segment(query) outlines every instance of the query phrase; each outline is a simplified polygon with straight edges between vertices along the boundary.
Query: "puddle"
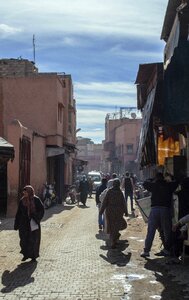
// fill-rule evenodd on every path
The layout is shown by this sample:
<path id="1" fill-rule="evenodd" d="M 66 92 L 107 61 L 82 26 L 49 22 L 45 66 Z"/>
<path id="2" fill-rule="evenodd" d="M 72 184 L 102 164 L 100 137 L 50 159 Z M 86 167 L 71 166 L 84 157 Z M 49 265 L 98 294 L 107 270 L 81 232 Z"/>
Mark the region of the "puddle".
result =
<path id="1" fill-rule="evenodd" d="M 120 299 L 128 299 L 126 300 L 130 299 L 129 294 L 131 293 L 132 289 L 132 284 L 130 283 L 131 281 L 140 280 L 146 277 L 147 276 L 140 274 L 142 275 L 134 274 L 125 275 L 123 274 L 117 274 L 112 277 L 112 281 L 118 281 L 123 285 L 125 297 Z"/>
<path id="2" fill-rule="evenodd" d="M 135 240 L 138 242 L 144 242 L 144 239 L 140 239 L 139 237 L 135 237 L 131 236 L 132 237 L 128 237 L 130 238 L 128 239 Z"/>
<path id="3" fill-rule="evenodd" d="M 126 265 L 132 268 L 137 268 L 137 265 L 135 263 L 130 261 L 130 262 Z"/>
<path id="4" fill-rule="evenodd" d="M 145 278 L 148 277 L 142 274 L 141 275 L 137 274 L 130 274 L 125 277 L 130 281 L 136 280 L 140 280 Z"/>
<path id="5" fill-rule="evenodd" d="M 129 237 L 129 239 L 136 240 L 139 238 L 137 237 L 131 237 L 133 236 Z"/>
<path id="6" fill-rule="evenodd" d="M 120 280 L 121 281 L 126 279 L 126 275 L 122 274 L 116 274 L 118 275 L 113 275 L 112 279 L 115 280 Z"/>
<path id="7" fill-rule="evenodd" d="M 159 283 L 155 280 L 150 281 L 151 284 L 157 284 Z"/>
<path id="8" fill-rule="evenodd" d="M 127 294 L 131 291 L 132 287 L 132 285 L 128 283 L 126 283 L 126 277 L 127 279 L 126 275 L 122 274 L 116 274 L 118 275 L 114 275 L 112 278 L 112 281 L 118 281 L 123 284 L 124 292 L 126 294 Z"/>

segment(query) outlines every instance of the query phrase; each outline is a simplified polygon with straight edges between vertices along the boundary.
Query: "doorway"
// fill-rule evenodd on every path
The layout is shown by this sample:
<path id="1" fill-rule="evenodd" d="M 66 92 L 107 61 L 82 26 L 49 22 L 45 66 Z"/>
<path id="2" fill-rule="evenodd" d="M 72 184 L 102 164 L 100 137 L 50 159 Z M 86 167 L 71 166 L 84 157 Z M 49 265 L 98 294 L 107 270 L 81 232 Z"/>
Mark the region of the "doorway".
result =
<path id="1" fill-rule="evenodd" d="M 1 218 L 6 216 L 7 208 L 7 162 L 1 162 L 0 165 L 0 216 Z"/>

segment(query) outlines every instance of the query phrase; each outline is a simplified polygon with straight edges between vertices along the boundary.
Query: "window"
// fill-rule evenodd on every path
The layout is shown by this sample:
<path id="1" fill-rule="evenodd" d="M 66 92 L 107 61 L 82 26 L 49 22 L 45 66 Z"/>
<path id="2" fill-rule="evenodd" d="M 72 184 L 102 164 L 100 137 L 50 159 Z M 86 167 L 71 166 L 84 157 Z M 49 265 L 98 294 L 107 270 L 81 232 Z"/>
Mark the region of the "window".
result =
<path id="1" fill-rule="evenodd" d="M 60 102 L 58 105 L 58 120 L 61 124 L 63 121 L 63 106 Z"/>
<path id="2" fill-rule="evenodd" d="M 126 150 L 127 154 L 133 154 L 133 144 L 127 144 L 126 146 Z"/>

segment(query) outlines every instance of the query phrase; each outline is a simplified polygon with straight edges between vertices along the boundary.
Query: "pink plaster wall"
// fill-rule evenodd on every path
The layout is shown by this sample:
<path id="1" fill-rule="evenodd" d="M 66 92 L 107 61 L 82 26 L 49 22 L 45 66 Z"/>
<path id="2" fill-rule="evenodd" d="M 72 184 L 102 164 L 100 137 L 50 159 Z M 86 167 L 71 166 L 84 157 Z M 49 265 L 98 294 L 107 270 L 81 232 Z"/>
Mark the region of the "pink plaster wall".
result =
<path id="1" fill-rule="evenodd" d="M 0 130 L 1 136 L 5 137 L 8 141 L 14 145 L 15 149 L 15 159 L 13 163 L 8 163 L 9 192 L 9 204 L 7 216 L 14 215 L 16 207 L 17 201 L 19 173 L 19 140 L 23 134 L 30 138 L 32 150 L 31 165 L 31 183 L 34 187 L 37 194 L 41 194 L 41 188 L 46 180 L 46 145 L 57 146 L 63 147 L 63 142 L 67 142 L 75 144 L 75 136 L 76 118 L 75 101 L 73 98 L 73 89 L 71 77 L 70 75 L 57 76 L 57 74 L 46 74 L 40 73 L 33 76 L 25 77 L 9 77 L 0 78 L 0 116 L 2 120 Z M 65 163 L 65 184 L 71 184 L 72 176 L 72 160 L 68 159 Z M 63 108 L 63 117 L 61 123 L 58 119 L 58 106 L 60 103 Z M 71 126 L 73 131 L 69 134 L 68 125 L 68 116 L 69 110 L 71 113 Z M 13 122 L 16 118 L 19 122 Z M 65 79 L 66 84 L 63 83 Z"/>
<path id="2" fill-rule="evenodd" d="M 46 180 L 46 146 L 45 139 L 40 137 L 33 137 L 33 132 L 29 129 L 23 126 L 17 119 L 10 123 L 7 128 L 7 134 L 8 132 L 7 138 L 10 143 L 14 145 L 15 153 L 15 157 L 13 162 L 8 162 L 8 191 L 7 212 L 7 216 L 10 217 L 14 216 L 16 212 L 19 199 L 18 198 L 19 176 L 19 142 L 23 135 L 29 138 L 31 142 L 31 147 L 32 151 L 31 156 L 31 175 L 30 180 L 31 184 L 34 188 L 37 195 L 41 197 L 42 187 Z"/>
<path id="3" fill-rule="evenodd" d="M 116 128 L 115 133 L 115 147 L 118 147 L 119 145 L 123 145 L 124 149 L 123 157 L 124 159 L 124 163 L 127 163 L 128 161 L 132 161 L 136 159 L 137 150 L 138 146 L 139 139 L 141 127 L 141 119 L 128 119 L 126 123 Z M 127 144 L 133 144 L 133 154 L 127 154 L 126 147 Z"/>
<path id="4" fill-rule="evenodd" d="M 111 119 L 107 121 L 105 133 L 106 138 L 106 142 L 112 142 L 110 141 L 114 142 L 115 140 L 115 129 L 120 126 L 126 123 L 127 121 L 127 119 Z"/>
<path id="5" fill-rule="evenodd" d="M 38 137 L 34 137 L 32 143 L 32 148 L 31 167 L 31 184 L 34 186 L 36 194 L 39 196 L 42 196 L 43 188 L 46 181 L 47 176 L 46 161 L 46 143 L 44 138 Z"/>
<path id="6" fill-rule="evenodd" d="M 19 119 L 21 123 L 39 133 L 43 135 L 49 135 L 52 144 L 55 143 L 55 145 L 62 146 L 62 139 L 59 137 L 63 135 L 63 124 L 58 124 L 57 118 L 58 106 L 59 102 L 63 104 L 62 86 L 58 79 L 56 75 L 44 76 L 39 76 L 20 78 L 5 78 L 1 79 L 3 83 L 4 111 L 4 126 L 6 132 L 6 126 L 14 119 Z"/>

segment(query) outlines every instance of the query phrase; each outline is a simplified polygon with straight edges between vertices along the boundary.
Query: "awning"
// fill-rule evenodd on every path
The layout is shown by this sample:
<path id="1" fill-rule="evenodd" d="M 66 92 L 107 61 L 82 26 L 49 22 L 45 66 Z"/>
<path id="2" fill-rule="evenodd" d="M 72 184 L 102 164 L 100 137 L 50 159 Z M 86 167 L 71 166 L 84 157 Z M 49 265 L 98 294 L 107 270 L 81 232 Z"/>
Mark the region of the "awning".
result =
<path id="1" fill-rule="evenodd" d="M 161 82 L 163 79 L 163 63 L 151 63 L 149 64 L 140 64 L 136 79 L 135 84 L 137 84 L 137 108 L 141 110 L 143 110 L 144 107 L 148 98 L 149 92 L 149 81 L 151 86 L 152 85 L 152 83 L 154 88 L 154 83 Z"/>
<path id="2" fill-rule="evenodd" d="M 180 41 L 178 46 L 175 50 L 174 55 L 166 70 L 164 74 L 163 93 L 163 104 L 162 117 L 164 125 L 175 126 L 183 124 L 189 124 L 189 87 L 188 83 L 189 73 L 189 46 L 188 41 Z"/>
<path id="3" fill-rule="evenodd" d="M 0 158 L 4 160 L 8 160 L 11 159 L 11 162 L 14 158 L 14 146 L 7 141 L 1 137 L 0 138 Z"/>
<path id="4" fill-rule="evenodd" d="M 173 26 L 171 31 L 166 45 L 164 51 L 165 62 L 164 65 L 164 69 L 166 69 L 171 60 L 172 57 L 174 53 L 175 48 L 178 46 L 180 30 L 180 24 L 178 16 L 178 14 L 177 14 L 174 21 Z"/>
<path id="5" fill-rule="evenodd" d="M 155 96 L 156 90 L 156 89 L 157 84 L 151 91 L 148 96 L 146 103 L 144 107 L 143 115 L 142 120 L 142 125 L 140 135 L 139 145 L 137 153 L 137 162 L 139 162 L 140 164 L 141 161 L 143 149 L 146 141 L 148 131 L 150 120 L 151 115 L 154 103 Z"/>
<path id="6" fill-rule="evenodd" d="M 46 155 L 47 157 L 51 157 L 61 155 L 65 153 L 65 149 L 62 147 L 49 147 L 47 148 L 46 149 Z"/>
<path id="7" fill-rule="evenodd" d="M 174 22 L 175 18 L 176 15 L 179 7 L 179 4 L 182 8 L 182 5 L 180 5 L 181 1 L 182 0 L 169 0 L 167 7 L 165 16 L 164 21 L 164 22 L 161 35 L 161 39 L 163 39 L 166 43 L 168 39 Z"/>

